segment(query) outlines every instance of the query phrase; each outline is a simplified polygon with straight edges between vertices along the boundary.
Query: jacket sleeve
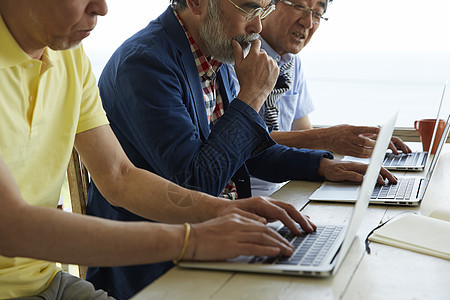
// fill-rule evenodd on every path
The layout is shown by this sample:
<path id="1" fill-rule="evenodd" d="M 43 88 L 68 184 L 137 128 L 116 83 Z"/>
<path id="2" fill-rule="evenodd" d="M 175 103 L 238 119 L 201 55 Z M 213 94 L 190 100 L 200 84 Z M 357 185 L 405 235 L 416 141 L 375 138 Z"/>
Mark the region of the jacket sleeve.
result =
<path id="1" fill-rule="evenodd" d="M 252 108 L 238 99 L 232 101 L 225 113 L 216 123 L 209 134 L 205 135 L 201 132 L 202 118 L 207 119 L 204 104 L 199 106 L 194 97 L 200 97 L 204 101 L 199 82 L 187 82 L 185 70 L 175 60 L 156 56 L 149 46 L 150 49 L 143 49 L 109 64 L 103 73 L 99 83 L 102 99 L 113 129 L 127 154 L 136 166 L 150 170 L 163 177 L 187 188 L 199 190 L 212 195 L 218 195 L 233 175 L 248 158 L 261 152 L 274 144 L 267 131 L 265 124 Z M 196 89 L 190 86 L 198 85 L 199 94 L 195 94 Z"/>
<path id="2" fill-rule="evenodd" d="M 321 150 L 300 149 L 292 148 L 282 145 L 277 144 L 248 160 L 246 164 L 249 170 L 252 175 L 261 179 L 273 182 L 283 182 L 289 180 L 310 180 L 308 181 L 324 180 L 324 178 L 318 175 L 317 171 L 323 158 L 333 158 L 333 155 L 329 152 Z"/>

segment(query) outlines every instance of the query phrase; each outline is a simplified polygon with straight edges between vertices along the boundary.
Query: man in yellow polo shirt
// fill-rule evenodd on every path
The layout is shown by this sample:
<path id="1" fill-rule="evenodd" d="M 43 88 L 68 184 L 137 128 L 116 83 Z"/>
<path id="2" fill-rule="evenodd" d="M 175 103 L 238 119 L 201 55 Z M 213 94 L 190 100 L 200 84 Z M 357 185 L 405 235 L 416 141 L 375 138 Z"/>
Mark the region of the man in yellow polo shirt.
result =
<path id="1" fill-rule="evenodd" d="M 254 255 L 290 255 L 293 249 L 282 237 L 264 225 L 266 219 L 280 219 L 295 233 L 300 233 L 294 222 L 298 222 L 305 231 L 313 231 L 315 226 L 290 205 L 278 201 L 259 198 L 230 201 L 187 190 L 146 171 L 134 167 L 126 157 L 110 128 L 99 98 L 96 82 L 80 43 L 96 25 L 97 16 L 106 14 L 107 8 L 105 0 L 0 0 L 0 258 L 0 299 L 32 296 L 40 294 L 39 299 L 62 299 L 69 297 L 75 299 L 108 298 L 104 292 L 94 290 L 91 284 L 60 271 L 52 261 L 98 266 L 143 264 L 184 258 L 200 260 L 223 259 L 241 254 Z M 74 144 L 99 189 L 112 204 L 126 209 L 146 218 L 168 223 L 186 223 L 182 225 L 144 222 L 120 222 L 66 213 L 56 208 L 66 168 Z M 263 53 L 259 53 L 255 62 L 248 61 L 249 68 L 260 68 L 271 63 Z"/>

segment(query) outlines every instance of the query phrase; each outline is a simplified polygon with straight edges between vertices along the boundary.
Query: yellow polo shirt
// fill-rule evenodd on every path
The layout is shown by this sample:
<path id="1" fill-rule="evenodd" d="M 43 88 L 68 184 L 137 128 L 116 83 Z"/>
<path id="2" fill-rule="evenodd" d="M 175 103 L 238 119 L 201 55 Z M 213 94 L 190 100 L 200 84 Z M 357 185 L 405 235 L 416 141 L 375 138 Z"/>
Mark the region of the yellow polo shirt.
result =
<path id="1" fill-rule="evenodd" d="M 13 175 L 26 202 L 32 205 L 56 208 L 76 134 L 108 123 L 105 112 L 102 107 L 95 78 L 91 71 L 90 63 L 81 46 L 72 50 L 56 51 L 47 48 L 41 60 L 32 59 L 20 48 L 0 17 L 0 155 Z M 0 299 L 34 295 L 44 291 L 58 270 L 54 263 L 26 258 L 9 258 L 0 256 Z"/>

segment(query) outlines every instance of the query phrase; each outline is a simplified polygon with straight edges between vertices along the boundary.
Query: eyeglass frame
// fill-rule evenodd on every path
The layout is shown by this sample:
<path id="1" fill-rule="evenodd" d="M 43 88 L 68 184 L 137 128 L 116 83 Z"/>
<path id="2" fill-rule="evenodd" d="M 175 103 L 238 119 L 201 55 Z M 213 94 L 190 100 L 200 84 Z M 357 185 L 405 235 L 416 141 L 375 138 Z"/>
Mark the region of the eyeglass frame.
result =
<path id="1" fill-rule="evenodd" d="M 246 20 L 248 23 L 258 17 L 262 20 L 268 16 L 269 14 L 275 10 L 275 6 L 274 4 L 270 4 L 265 7 L 264 8 L 260 7 L 254 9 L 250 12 L 247 11 L 233 2 L 232 0 L 227 0 L 232 4 L 239 10 L 243 12 L 247 15 Z"/>
<path id="2" fill-rule="evenodd" d="M 312 19 L 314 23 L 314 24 L 319 25 L 321 21 L 321 20 L 328 21 L 328 18 L 323 17 L 323 14 L 320 13 L 308 7 L 302 5 L 296 4 L 288 0 L 278 0 L 289 6 L 295 11 L 301 11 L 303 14 L 301 18 L 307 17 L 311 11 L 312 15 Z M 315 16 L 318 17 L 318 21 L 314 19 Z"/>

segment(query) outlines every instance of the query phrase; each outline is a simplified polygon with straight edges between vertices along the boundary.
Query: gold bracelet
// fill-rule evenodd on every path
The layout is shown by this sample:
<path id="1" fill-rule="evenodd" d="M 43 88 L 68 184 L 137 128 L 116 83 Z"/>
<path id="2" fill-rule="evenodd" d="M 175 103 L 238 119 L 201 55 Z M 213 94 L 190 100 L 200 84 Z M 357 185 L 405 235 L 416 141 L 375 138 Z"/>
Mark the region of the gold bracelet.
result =
<path id="1" fill-rule="evenodd" d="M 189 238 L 191 229 L 191 225 L 188 223 L 184 223 L 185 229 L 186 227 L 184 242 L 182 249 L 178 257 L 175 259 L 173 261 L 174 264 L 178 264 L 182 259 L 184 255 L 187 248 Z"/>

